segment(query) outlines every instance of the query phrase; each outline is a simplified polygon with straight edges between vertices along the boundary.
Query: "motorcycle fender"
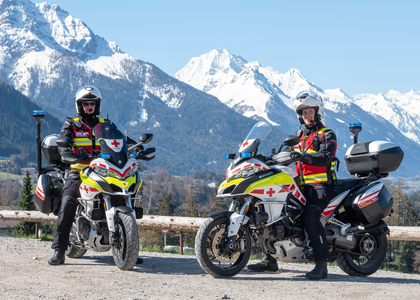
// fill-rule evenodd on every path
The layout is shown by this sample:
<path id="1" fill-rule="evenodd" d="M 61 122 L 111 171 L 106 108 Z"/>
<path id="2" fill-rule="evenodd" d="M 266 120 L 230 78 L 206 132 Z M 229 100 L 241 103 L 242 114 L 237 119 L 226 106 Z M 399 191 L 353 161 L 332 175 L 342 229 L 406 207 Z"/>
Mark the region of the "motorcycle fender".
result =
<path id="1" fill-rule="evenodd" d="M 221 210 L 223 211 L 219 211 L 213 212 L 207 215 L 209 217 L 215 217 L 220 215 L 224 215 L 230 218 L 230 216 L 235 212 L 227 210 Z"/>
<path id="2" fill-rule="evenodd" d="M 117 206 L 119 207 L 115 207 L 116 212 L 121 212 L 127 214 L 132 214 L 135 220 L 136 218 L 136 214 L 135 210 L 132 209 L 132 208 L 125 206 Z"/>
<path id="3" fill-rule="evenodd" d="M 228 237 L 235 236 L 236 236 L 238 232 L 241 225 L 246 224 L 249 220 L 250 218 L 241 214 L 237 212 L 234 212 L 230 217 L 230 221 Z"/>
<path id="4" fill-rule="evenodd" d="M 135 211 L 132 209 L 128 207 L 124 206 L 119 206 L 117 207 L 112 207 L 110 210 L 106 211 L 106 216 L 107 220 L 108 228 L 110 232 L 115 232 L 115 230 L 114 215 L 118 212 L 119 212 L 127 214 L 134 214 L 134 219 L 135 217 Z"/>

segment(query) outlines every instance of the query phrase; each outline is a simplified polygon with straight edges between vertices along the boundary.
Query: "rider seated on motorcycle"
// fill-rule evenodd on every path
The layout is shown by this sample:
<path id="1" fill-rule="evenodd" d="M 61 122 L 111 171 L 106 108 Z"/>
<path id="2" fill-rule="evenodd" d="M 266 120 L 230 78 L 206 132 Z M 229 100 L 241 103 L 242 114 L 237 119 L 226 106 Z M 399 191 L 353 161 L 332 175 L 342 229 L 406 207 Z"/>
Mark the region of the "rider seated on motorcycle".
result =
<path id="1" fill-rule="evenodd" d="M 320 221 L 321 214 L 327 206 L 333 195 L 333 183 L 336 179 L 334 169 L 335 159 L 335 155 L 337 147 L 336 136 L 334 131 L 325 127 L 321 122 L 324 115 L 323 101 L 321 97 L 312 91 L 303 91 L 298 94 L 294 100 L 294 108 L 297 114 L 298 120 L 306 127 L 295 134 L 300 137 L 300 143 L 289 150 L 295 151 L 294 155 L 298 160 L 295 164 L 296 171 L 304 183 L 304 193 L 307 200 L 304 217 L 305 225 L 313 251 L 313 259 L 316 265 L 314 269 L 310 272 L 306 273 L 307 278 L 313 280 L 326 279 L 328 275 L 327 264 L 329 257 L 329 251 L 324 228 Z M 262 272 L 263 271 L 277 271 L 278 267 L 276 259 L 270 255 L 266 248 L 264 250 L 265 256 L 263 260 L 256 264 L 247 266 L 250 270 Z"/>
<path id="2" fill-rule="evenodd" d="M 92 150 L 100 150 L 100 145 L 97 141 L 94 146 L 91 138 L 93 137 L 92 132 L 93 128 L 99 123 L 103 123 L 108 120 L 96 116 L 100 114 L 101 94 L 96 87 L 87 85 L 82 87 L 77 91 L 75 103 L 78 117 L 66 121 L 63 125 L 60 134 L 60 138 L 67 137 L 72 139 L 75 145 L 83 148 L 85 153 L 92 154 Z M 78 204 L 77 199 L 80 195 L 79 187 L 81 183 L 79 172 L 89 165 L 89 161 L 79 163 L 71 164 L 69 173 L 66 173 L 66 180 L 63 189 L 62 197 L 51 248 L 55 250 L 53 257 L 47 261 L 51 265 L 55 265 L 64 264 L 65 258 L 65 252 L 68 246 L 70 232 Z M 64 148 L 58 147 L 59 152 L 72 151 L 79 154 L 78 149 Z M 131 145 L 137 144 L 134 140 L 127 137 L 127 143 Z M 142 263 L 142 260 L 138 257 L 137 264 Z"/>

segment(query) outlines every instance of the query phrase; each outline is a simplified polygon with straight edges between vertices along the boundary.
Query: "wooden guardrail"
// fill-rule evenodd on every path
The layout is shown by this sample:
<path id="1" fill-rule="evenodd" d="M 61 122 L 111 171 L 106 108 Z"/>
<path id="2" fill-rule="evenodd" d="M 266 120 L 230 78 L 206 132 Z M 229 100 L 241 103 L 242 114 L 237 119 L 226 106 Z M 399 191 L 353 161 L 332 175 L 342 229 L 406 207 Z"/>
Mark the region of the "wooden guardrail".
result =
<path id="1" fill-rule="evenodd" d="M 166 216 L 146 215 L 141 219 L 137 221 L 137 228 L 159 230 L 163 229 L 176 231 L 191 232 L 197 232 L 203 222 L 208 218 L 188 217 Z M 23 221 L 27 222 L 50 223 L 56 221 L 57 217 L 51 214 L 47 215 L 37 211 L 20 211 L 4 210 L 0 212 L 0 220 L 5 221 Z M 387 239 L 392 240 L 420 241 L 420 227 L 389 226 L 390 234 Z"/>

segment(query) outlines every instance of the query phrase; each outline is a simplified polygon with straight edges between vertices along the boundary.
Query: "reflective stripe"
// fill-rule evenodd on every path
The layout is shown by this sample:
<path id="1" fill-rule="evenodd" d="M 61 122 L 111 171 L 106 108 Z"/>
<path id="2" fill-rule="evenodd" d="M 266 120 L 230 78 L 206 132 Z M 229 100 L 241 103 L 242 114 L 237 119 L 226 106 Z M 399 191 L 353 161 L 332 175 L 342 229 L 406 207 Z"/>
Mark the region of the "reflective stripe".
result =
<path id="1" fill-rule="evenodd" d="M 92 150 L 92 140 L 88 138 L 93 135 L 94 137 L 92 129 L 88 126 L 81 122 L 82 126 L 79 128 L 74 128 L 75 136 L 77 131 L 81 131 L 87 133 L 88 133 L 88 137 L 74 137 L 73 140 L 75 146 L 81 147 L 85 149 L 89 152 L 93 151 Z M 89 166 L 89 162 L 81 162 L 83 163 L 72 164 L 69 168 L 76 170 L 81 170 Z M 98 123 L 105 123 L 105 119 L 103 118 L 98 118 Z M 98 140 L 96 141 L 95 142 L 95 147 L 99 147 L 100 150 L 100 141 Z M 76 122 L 80 121 L 80 117 L 77 117 L 72 120 Z M 77 149 L 73 147 L 73 152 L 78 153 Z"/>
<path id="2" fill-rule="evenodd" d="M 86 164 L 79 163 L 75 164 L 72 164 L 70 168 L 76 170 L 81 170 L 89 166 L 89 164 Z"/>
<path id="3" fill-rule="evenodd" d="M 306 183 L 323 182 L 327 182 L 328 180 L 327 174 L 325 173 L 319 173 L 317 174 L 305 175 L 303 176 Z"/>

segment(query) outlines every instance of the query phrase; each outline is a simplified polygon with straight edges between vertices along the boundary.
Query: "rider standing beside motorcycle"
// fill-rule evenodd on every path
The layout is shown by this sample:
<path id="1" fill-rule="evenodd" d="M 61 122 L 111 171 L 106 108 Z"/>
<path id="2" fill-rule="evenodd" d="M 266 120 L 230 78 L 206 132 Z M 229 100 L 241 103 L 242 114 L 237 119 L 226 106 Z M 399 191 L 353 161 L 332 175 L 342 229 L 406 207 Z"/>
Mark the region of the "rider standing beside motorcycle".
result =
<path id="1" fill-rule="evenodd" d="M 334 165 L 335 155 L 337 147 L 336 136 L 332 130 L 325 127 L 321 122 L 324 115 L 324 111 L 322 98 L 314 92 L 308 91 L 303 91 L 298 94 L 294 100 L 294 108 L 301 124 L 305 125 L 304 129 L 298 131 L 296 135 L 300 136 L 300 143 L 294 147 L 295 155 L 298 161 L 295 163 L 296 171 L 305 184 L 305 195 L 307 200 L 304 217 L 305 225 L 313 250 L 314 260 L 316 265 L 314 269 L 306 274 L 307 278 L 313 280 L 328 278 L 327 261 L 329 257 L 328 243 L 326 239 L 325 231 L 320 221 L 321 214 L 327 206 L 333 195 L 333 183 L 335 179 Z M 278 271 L 277 261 L 265 250 L 266 254 L 263 260 L 257 264 L 248 266 L 249 269 L 255 271 Z"/>
<path id="2" fill-rule="evenodd" d="M 95 86 L 82 86 L 77 92 L 75 101 L 78 117 L 68 120 L 63 124 L 60 135 L 61 138 L 68 137 L 73 140 L 74 144 L 84 149 L 85 154 L 92 154 L 92 150 L 100 150 L 100 143 L 92 141 L 93 134 L 92 133 L 93 128 L 99 123 L 105 123 L 105 119 L 96 117 L 100 114 L 101 93 Z M 80 195 L 79 187 L 81 183 L 79 172 L 89 165 L 89 160 L 71 165 L 64 184 L 62 197 L 51 248 L 55 250 L 53 257 L 47 261 L 51 265 L 55 265 L 64 264 L 65 258 L 65 252 L 68 248 L 69 236 L 72 225 L 78 204 L 77 199 Z M 59 152 L 70 151 L 81 154 L 79 150 L 75 148 L 64 148 L 58 147 Z M 128 144 L 136 144 L 135 141 L 127 137 Z M 142 259 L 138 259 L 137 263 L 141 263 Z"/>

